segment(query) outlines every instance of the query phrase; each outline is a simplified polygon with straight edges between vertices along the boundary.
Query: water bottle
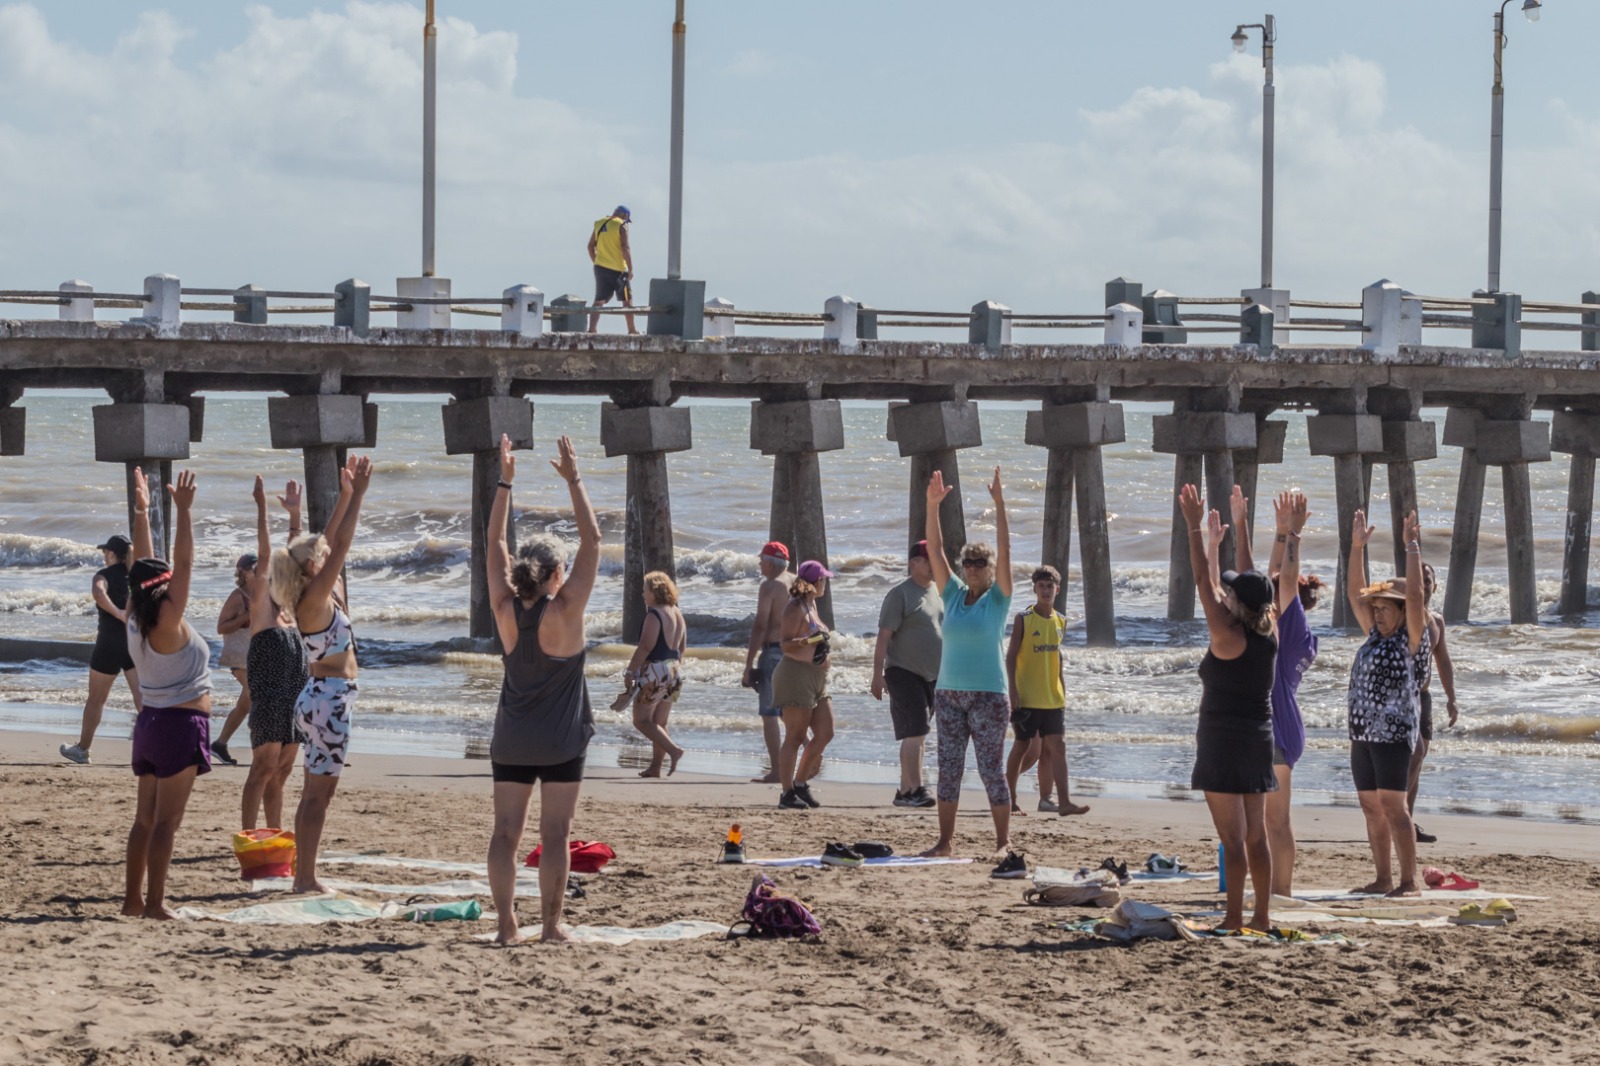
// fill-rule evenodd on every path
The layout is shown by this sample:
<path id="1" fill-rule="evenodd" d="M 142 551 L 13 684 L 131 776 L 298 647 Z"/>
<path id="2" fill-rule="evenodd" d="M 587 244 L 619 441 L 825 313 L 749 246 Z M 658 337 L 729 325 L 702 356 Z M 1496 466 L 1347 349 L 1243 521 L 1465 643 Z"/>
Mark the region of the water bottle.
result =
<path id="1" fill-rule="evenodd" d="M 1217 892 L 1222 893 L 1227 891 L 1225 868 L 1225 846 L 1219 841 L 1217 852 L 1218 860 L 1218 883 Z"/>

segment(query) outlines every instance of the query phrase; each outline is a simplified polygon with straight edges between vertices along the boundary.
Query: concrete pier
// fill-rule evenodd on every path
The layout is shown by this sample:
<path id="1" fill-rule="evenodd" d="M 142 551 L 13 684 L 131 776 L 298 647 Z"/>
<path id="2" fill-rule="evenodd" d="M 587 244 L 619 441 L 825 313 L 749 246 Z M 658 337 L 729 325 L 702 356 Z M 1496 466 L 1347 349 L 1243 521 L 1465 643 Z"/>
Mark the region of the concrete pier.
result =
<path id="1" fill-rule="evenodd" d="M 1152 451 L 1175 456 L 1173 523 L 1169 557 L 1168 620 L 1189 620 L 1194 617 L 1195 601 L 1194 577 L 1189 559 L 1188 530 L 1175 498 L 1183 484 L 1203 484 L 1207 510 L 1218 510 L 1225 525 L 1231 525 L 1230 502 L 1235 478 L 1234 451 L 1257 449 L 1256 416 L 1238 411 L 1240 392 L 1235 386 L 1217 389 L 1195 389 L 1174 403 L 1174 414 L 1154 416 Z M 1231 528 L 1222 542 L 1221 561 L 1225 570 L 1234 558 Z"/>
<path id="2" fill-rule="evenodd" d="M 363 446 L 367 438 L 366 414 L 361 396 L 335 392 L 271 397 L 268 401 L 269 429 L 272 448 L 302 450 L 305 474 L 304 485 L 307 532 L 319 533 L 324 531 L 339 494 L 341 462 L 340 449 Z M 336 389 L 337 382 L 325 382 Z"/>
<path id="3" fill-rule="evenodd" d="M 658 389 L 649 397 L 663 402 L 640 402 L 637 393 L 618 393 L 619 402 L 603 404 L 601 415 L 601 441 L 607 457 L 626 456 L 626 505 L 624 542 L 623 641 L 637 642 L 646 612 L 643 597 L 643 574 L 656 570 L 676 575 L 667 458 L 669 452 L 688 450 L 692 445 L 690 411 L 667 405 L 671 397 Z"/>
<path id="4" fill-rule="evenodd" d="M 963 398 L 891 406 L 889 413 L 889 438 L 897 444 L 901 456 L 911 459 L 908 501 L 908 545 L 923 539 L 927 521 L 926 489 L 934 471 L 941 471 L 945 483 L 953 489 L 941 504 L 940 516 L 944 553 L 953 565 L 967 539 L 957 454 L 958 449 L 982 445 L 977 405 Z"/>
<path id="5" fill-rule="evenodd" d="M 842 410 L 837 400 L 810 399 L 795 401 L 758 401 L 752 404 L 750 440 L 752 448 L 775 458 L 768 536 L 790 548 L 792 568 L 811 558 L 828 565 L 829 561 L 819 453 L 844 447 Z M 832 590 L 817 601 L 818 614 L 830 628 L 834 624 Z"/>
<path id="6" fill-rule="evenodd" d="M 1311 455 L 1332 457 L 1334 461 L 1334 482 L 1339 548 L 1336 573 L 1335 594 L 1332 598 L 1333 624 L 1337 627 L 1355 628 L 1356 622 L 1348 604 L 1346 593 L 1354 516 L 1357 511 L 1368 511 L 1370 466 L 1364 457 L 1383 451 L 1382 419 L 1366 411 L 1366 389 L 1344 391 L 1327 397 L 1319 407 L 1319 414 L 1307 417 L 1308 444 Z M 1363 584 L 1370 580 L 1369 572 L 1362 575 Z M 1376 524 L 1368 513 L 1368 525 Z"/>
<path id="7" fill-rule="evenodd" d="M 489 597 L 486 563 L 488 542 L 493 533 L 487 525 L 501 476 L 498 449 L 502 434 L 510 438 L 513 449 L 529 449 L 533 442 L 533 405 L 524 399 L 502 394 L 471 395 L 476 390 L 464 390 L 468 393 L 441 407 L 446 455 L 471 454 L 473 461 L 471 492 L 471 557 L 469 567 L 469 636 L 498 639 Z M 516 499 L 507 513 L 505 536 L 509 553 L 514 557 L 516 550 L 514 511 Z"/>
<path id="8" fill-rule="evenodd" d="M 1551 429 L 1551 451 L 1567 453 L 1571 456 L 1560 597 L 1557 610 L 1564 615 L 1580 615 L 1587 609 L 1589 568 L 1596 466 L 1595 460 L 1600 451 L 1600 414 L 1584 411 L 1562 410 L 1555 413 Z"/>

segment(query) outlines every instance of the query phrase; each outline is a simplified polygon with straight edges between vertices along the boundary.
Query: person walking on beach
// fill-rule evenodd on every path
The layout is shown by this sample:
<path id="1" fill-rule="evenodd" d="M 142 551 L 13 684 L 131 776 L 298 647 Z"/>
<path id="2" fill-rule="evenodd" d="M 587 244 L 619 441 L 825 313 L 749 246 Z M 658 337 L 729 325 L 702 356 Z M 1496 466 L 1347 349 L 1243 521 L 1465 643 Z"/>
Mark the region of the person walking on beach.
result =
<path id="1" fill-rule="evenodd" d="M 137 673 L 128 651 L 126 623 L 129 591 L 129 568 L 132 563 L 133 546 L 127 537 L 116 533 L 96 548 L 103 553 L 104 567 L 95 574 L 91 584 L 91 594 L 97 610 L 97 631 L 89 663 L 88 693 L 83 712 L 79 739 L 76 744 L 59 746 L 61 757 L 75 763 L 86 764 L 91 761 L 90 750 L 103 715 L 104 706 L 118 674 L 123 674 L 132 696 L 136 713 L 143 708 Z"/>
<path id="2" fill-rule="evenodd" d="M 1196 485 L 1183 485 L 1178 502 L 1188 528 L 1190 560 L 1209 635 L 1209 645 L 1198 671 L 1202 689 L 1191 789 L 1203 792 L 1223 849 L 1227 893 L 1225 915 L 1218 929 L 1235 931 L 1247 926 L 1242 915 L 1247 872 L 1255 891 L 1255 906 L 1247 927 L 1264 933 L 1270 926 L 1270 900 L 1273 882 L 1272 857 L 1265 828 L 1265 794 L 1278 787 L 1272 765 L 1272 695 L 1278 647 L 1273 588 L 1267 576 L 1254 570 L 1219 572 L 1219 553 L 1226 528 L 1215 510 L 1207 515 Z"/>
<path id="3" fill-rule="evenodd" d="M 995 831 L 996 877 L 1025 876 L 1025 860 L 1010 850 L 1011 793 L 1005 775 L 1005 735 L 1011 717 L 1002 642 L 1013 590 L 1008 517 L 998 465 L 988 487 L 996 512 L 996 548 L 975 541 L 961 548 L 962 577 L 953 573 L 944 555 L 940 505 L 953 488 L 944 484 L 942 473 L 935 470 L 926 491 L 925 534 L 934 583 L 940 588 L 945 609 L 942 649 L 934 711 L 939 732 L 937 789 L 939 837 L 924 857 L 951 856 L 969 737 L 989 803 Z"/>
<path id="4" fill-rule="evenodd" d="M 782 617 L 794 576 L 788 572 L 789 550 L 780 541 L 769 541 L 761 550 L 757 566 L 762 579 L 748 643 L 742 685 L 755 690 L 758 698 L 758 710 L 768 757 L 768 773 L 752 780 L 758 783 L 778 783 L 782 729 L 782 709 L 773 700 L 772 675 L 783 656 L 781 641 Z"/>
<path id="5" fill-rule="evenodd" d="M 1292 770 L 1305 749 L 1305 730 L 1296 695 L 1301 679 L 1316 657 L 1319 643 L 1310 630 L 1305 613 L 1316 605 L 1320 581 L 1300 576 L 1301 534 L 1309 518 L 1308 501 L 1303 493 L 1281 492 L 1274 500 L 1276 531 L 1267 573 L 1275 586 L 1279 645 L 1271 696 L 1273 745 L 1273 769 L 1278 788 L 1266 794 L 1266 830 L 1272 858 L 1273 895 L 1291 897 L 1296 850 L 1291 814 Z M 1248 500 L 1235 485 L 1231 503 L 1237 571 L 1254 570 Z"/>
<path id="6" fill-rule="evenodd" d="M 270 597 L 279 604 L 291 606 L 308 660 L 308 680 L 295 701 L 295 725 L 303 739 L 304 782 L 295 818 L 297 857 L 293 892 L 323 892 L 316 876 L 316 860 L 325 821 L 347 757 L 353 708 L 359 691 L 356 645 L 349 616 L 333 596 L 353 537 L 373 468 L 371 458 L 352 456 L 342 471 L 339 496 L 324 534 L 301 536 L 273 553 L 269 574 Z"/>
<path id="7" fill-rule="evenodd" d="M 1062 579 L 1056 568 L 1044 564 L 1033 571 L 1032 584 L 1037 601 L 1014 619 L 1006 657 L 1011 722 L 1015 738 L 1007 766 L 1007 782 L 1012 795 L 1012 813 L 1022 813 L 1015 801 L 1024 758 L 1030 747 L 1037 744 L 1042 796 L 1047 778 L 1059 789 L 1060 803 L 1055 807 L 1061 817 L 1088 813 L 1090 807 L 1071 803 L 1064 736 L 1066 695 L 1061 645 L 1066 633 L 1065 619 L 1053 609 Z"/>
<path id="8" fill-rule="evenodd" d="M 639 643 L 624 674 L 624 683 L 636 692 L 632 711 L 634 727 L 653 745 L 650 765 L 638 775 L 649 778 L 661 778 L 663 758 L 670 759 L 666 776 L 673 775 L 685 750 L 673 742 L 667 730 L 668 717 L 681 687 L 681 662 L 687 640 L 686 622 L 678 605 L 678 590 L 671 576 L 661 571 L 651 571 L 643 576 L 644 597 L 647 609 Z"/>
<path id="9" fill-rule="evenodd" d="M 209 740 L 211 700 L 210 649 L 203 637 L 185 619 L 192 578 L 194 547 L 191 512 L 196 490 L 195 474 L 185 469 L 168 489 L 175 511 L 172 562 L 155 558 L 148 513 L 151 501 L 143 471 L 133 468 L 135 503 L 133 550 L 138 559 L 129 570 L 130 592 L 126 625 L 129 652 L 138 670 L 143 702 L 133 730 L 131 764 L 138 781 L 136 815 L 127 840 L 124 916 L 166 920 L 177 917 L 165 904 L 166 884 L 175 842 L 197 776 L 210 771 Z"/>
<path id="10" fill-rule="evenodd" d="M 782 614 L 781 645 L 784 657 L 773 674 L 773 697 L 782 709 L 785 736 L 780 750 L 780 808 L 793 809 L 820 807 L 808 783 L 820 772 L 823 752 L 834 735 L 833 709 L 827 683 L 831 660 L 828 628 L 820 619 L 815 602 L 826 593 L 828 579 L 834 576 L 820 561 L 808 560 L 801 564 L 789 591 L 790 599 Z"/>
<path id="11" fill-rule="evenodd" d="M 628 230 L 632 215 L 627 207 L 618 205 L 610 215 L 595 222 L 587 250 L 593 265 L 596 285 L 593 307 L 602 307 L 615 295 L 625 307 L 632 307 L 631 280 L 633 269 Z M 599 313 L 590 313 L 588 333 L 598 332 Z M 635 316 L 629 313 L 626 317 L 629 335 L 637 335 Z"/>
<path id="12" fill-rule="evenodd" d="M 488 852 L 488 873 L 498 921 L 497 944 L 516 944 L 521 938 L 515 910 L 516 866 L 535 784 L 540 786 L 539 836 L 542 847 L 539 878 L 542 941 L 568 941 L 560 925 L 570 864 L 569 840 L 594 722 L 584 669 L 586 656 L 585 614 L 599 566 L 601 526 L 583 485 L 570 437 L 561 436 L 552 466 L 567 485 L 580 542 L 569 571 L 564 545 L 545 534 L 521 544 L 513 566 L 505 536 L 516 466 L 509 437 L 500 439 L 500 478 L 490 516 L 487 570 L 491 606 L 501 643 L 504 676 L 490 749 L 493 784 L 494 826 Z"/>
<path id="13" fill-rule="evenodd" d="M 247 552 L 237 560 L 234 573 L 235 587 L 225 601 L 219 614 L 216 630 L 224 638 L 218 664 L 229 670 L 241 688 L 235 705 L 228 715 L 220 733 L 210 746 L 214 757 L 226 765 L 238 765 L 228 750 L 228 742 L 247 716 L 252 705 L 247 673 L 247 658 L 250 639 L 251 601 L 251 581 L 257 566 L 257 556 Z"/>
<path id="14" fill-rule="evenodd" d="M 881 701 L 886 690 L 890 699 L 890 716 L 895 738 L 899 743 L 900 786 L 892 802 L 899 807 L 929 808 L 937 804 L 923 783 L 924 758 L 943 644 L 942 633 L 944 606 L 939 589 L 935 588 L 927 541 L 919 541 L 909 548 L 906 579 L 888 591 L 880 608 L 871 687 L 872 697 Z"/>
<path id="15" fill-rule="evenodd" d="M 1347 717 L 1351 748 L 1351 768 L 1375 864 L 1375 879 L 1355 892 L 1401 897 L 1418 897 L 1415 828 L 1405 801 L 1412 756 L 1418 741 L 1421 689 L 1431 660 L 1431 639 L 1424 597 L 1419 523 L 1414 510 L 1404 521 L 1406 572 L 1401 577 L 1363 587 L 1366 547 L 1376 527 L 1367 525 L 1365 511 L 1355 512 L 1348 566 L 1347 596 L 1354 618 L 1369 635 L 1352 663 L 1347 700 Z M 1398 858 L 1398 883 L 1391 859 L 1391 849 Z"/>
<path id="16" fill-rule="evenodd" d="M 1443 615 L 1431 609 L 1431 601 L 1436 589 L 1436 576 L 1432 565 L 1424 563 L 1423 567 L 1424 581 L 1424 601 L 1427 612 L 1433 664 L 1447 700 L 1448 726 L 1455 727 L 1459 717 L 1454 680 L 1453 662 L 1447 645 Z M 1431 747 L 1434 728 L 1431 686 L 1434 669 L 1430 670 L 1422 684 L 1420 699 L 1419 741 L 1413 755 L 1408 779 L 1407 806 L 1413 817 L 1422 766 Z M 1425 831 L 1413 821 L 1417 843 L 1435 843 L 1438 837 Z"/>
<path id="17" fill-rule="evenodd" d="M 258 474 L 252 494 L 257 514 L 257 562 L 252 573 L 246 675 L 251 695 L 248 723 L 252 757 L 241 797 L 241 828 L 256 829 L 259 810 L 267 828 L 281 828 L 285 787 L 301 744 L 294 722 L 295 705 L 309 677 L 306 650 L 292 616 L 273 600 L 268 586 L 272 551 L 264 481 Z M 300 485 L 292 479 L 279 499 L 289 514 L 288 544 L 300 535 Z"/>

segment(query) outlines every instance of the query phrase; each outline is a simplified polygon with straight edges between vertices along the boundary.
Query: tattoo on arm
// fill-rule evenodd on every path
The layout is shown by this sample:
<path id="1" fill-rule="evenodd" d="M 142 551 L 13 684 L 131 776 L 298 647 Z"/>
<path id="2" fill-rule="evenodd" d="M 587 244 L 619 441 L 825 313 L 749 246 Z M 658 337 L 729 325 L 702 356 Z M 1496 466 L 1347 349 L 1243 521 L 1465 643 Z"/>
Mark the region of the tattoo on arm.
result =
<path id="1" fill-rule="evenodd" d="M 1285 547 L 1285 553 L 1287 560 L 1291 563 L 1298 563 L 1298 541 L 1291 540 L 1286 542 Z"/>

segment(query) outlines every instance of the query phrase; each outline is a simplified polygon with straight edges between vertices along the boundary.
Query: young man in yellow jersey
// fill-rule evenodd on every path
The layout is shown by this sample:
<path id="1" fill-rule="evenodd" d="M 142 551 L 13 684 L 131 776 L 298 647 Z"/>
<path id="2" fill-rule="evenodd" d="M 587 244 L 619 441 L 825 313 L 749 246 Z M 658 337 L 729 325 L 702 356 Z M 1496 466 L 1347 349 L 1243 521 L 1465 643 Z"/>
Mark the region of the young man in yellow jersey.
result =
<path id="1" fill-rule="evenodd" d="M 632 307 L 631 278 L 633 271 L 628 233 L 631 213 L 627 207 L 619 204 L 609 216 L 596 221 L 587 249 L 595 273 L 596 289 L 593 306 L 597 308 L 606 304 L 614 294 L 625 307 Z M 638 335 L 634 315 L 626 315 L 629 335 Z M 599 314 L 591 313 L 588 332 L 598 332 Z"/>
<path id="2" fill-rule="evenodd" d="M 1058 790 L 1060 816 L 1087 814 L 1089 807 L 1071 803 L 1064 737 L 1065 684 L 1063 663 L 1060 648 L 1066 629 L 1064 617 L 1056 613 L 1053 606 L 1061 585 L 1060 573 L 1052 566 L 1041 566 L 1031 575 L 1036 602 L 1014 619 L 1006 660 L 1015 741 L 1007 763 L 1007 775 L 1013 798 L 1029 747 L 1037 739 L 1041 747 L 1039 759 L 1042 780 L 1048 771 Z"/>

